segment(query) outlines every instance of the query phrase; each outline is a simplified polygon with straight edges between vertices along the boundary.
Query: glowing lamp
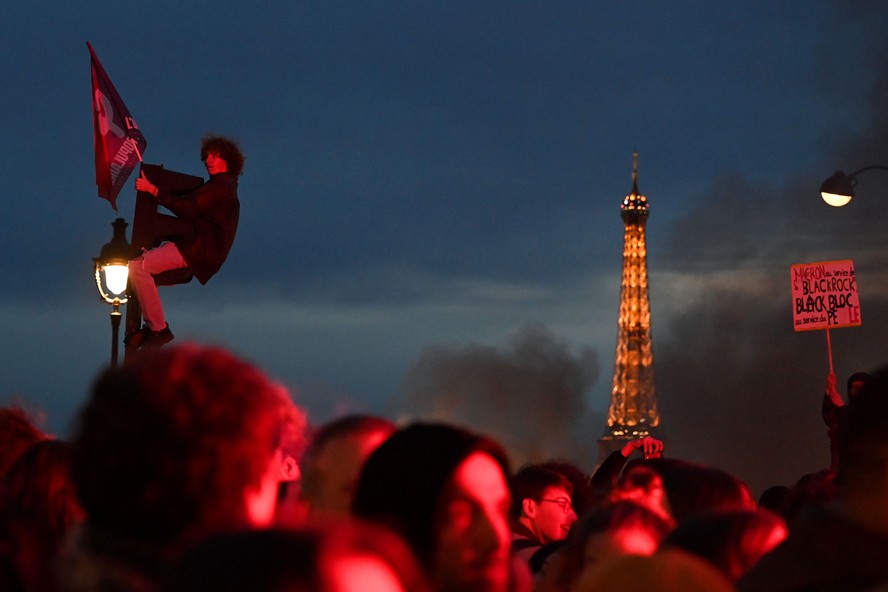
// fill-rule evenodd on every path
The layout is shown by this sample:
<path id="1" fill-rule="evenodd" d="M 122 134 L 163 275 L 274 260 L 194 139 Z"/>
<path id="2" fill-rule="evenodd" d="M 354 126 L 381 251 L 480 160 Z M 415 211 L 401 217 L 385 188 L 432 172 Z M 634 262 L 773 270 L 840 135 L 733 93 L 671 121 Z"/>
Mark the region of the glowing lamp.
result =
<path id="1" fill-rule="evenodd" d="M 856 182 L 856 178 L 847 176 L 841 171 L 836 171 L 833 176 L 825 180 L 822 184 L 820 189 L 823 200 L 829 205 L 835 207 L 841 207 L 848 204 L 854 196 L 854 186 Z"/>
<path id="2" fill-rule="evenodd" d="M 105 282 L 109 291 L 117 297 L 124 292 L 126 288 L 128 277 L 128 267 L 126 263 L 113 262 L 102 266 L 101 270 L 105 275 Z"/>
<path id="3" fill-rule="evenodd" d="M 835 207 L 841 207 L 847 205 L 852 200 L 855 195 L 855 189 L 858 175 L 869 170 L 877 169 L 888 170 L 888 167 L 879 165 L 872 165 L 861 169 L 847 176 L 843 171 L 837 171 L 830 177 L 823 182 L 820 189 L 822 198 L 829 205 Z"/>
<path id="4" fill-rule="evenodd" d="M 100 295 L 104 301 L 112 305 L 111 319 L 112 327 L 112 344 L 111 367 L 117 366 L 118 340 L 121 314 L 119 307 L 127 302 L 125 294 L 128 278 L 128 263 L 133 250 L 126 239 L 126 230 L 127 224 L 122 218 L 118 218 L 112 223 L 113 233 L 112 239 L 102 247 L 99 257 L 94 258 L 95 280 Z"/>

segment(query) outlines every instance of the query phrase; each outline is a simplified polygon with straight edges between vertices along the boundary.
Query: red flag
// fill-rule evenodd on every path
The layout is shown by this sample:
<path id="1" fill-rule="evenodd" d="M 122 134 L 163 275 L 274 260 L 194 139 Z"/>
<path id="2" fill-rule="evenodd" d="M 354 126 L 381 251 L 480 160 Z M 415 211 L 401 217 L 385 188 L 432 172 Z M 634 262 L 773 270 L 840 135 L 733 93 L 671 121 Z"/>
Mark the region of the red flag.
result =
<path id="1" fill-rule="evenodd" d="M 99 196 L 108 200 L 116 212 L 116 199 L 124 183 L 141 160 L 147 143 L 136 123 L 111 82 L 99 61 L 91 45 L 87 42 L 91 57 L 93 120 L 96 175 L 96 182 Z"/>

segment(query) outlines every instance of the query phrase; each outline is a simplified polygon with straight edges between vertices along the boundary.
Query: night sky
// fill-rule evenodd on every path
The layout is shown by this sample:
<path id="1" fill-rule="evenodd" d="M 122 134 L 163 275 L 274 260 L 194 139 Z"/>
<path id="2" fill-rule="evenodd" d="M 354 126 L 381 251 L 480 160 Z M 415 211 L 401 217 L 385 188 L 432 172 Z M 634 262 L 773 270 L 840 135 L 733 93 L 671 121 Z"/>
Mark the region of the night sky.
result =
<path id="1" fill-rule="evenodd" d="M 418 417 L 446 419 L 492 434 L 509 446 L 515 464 L 562 455 L 591 470 L 604 423 L 613 369 L 623 232 L 618 205 L 631 189 L 632 151 L 639 151 L 639 188 L 652 204 L 647 227 L 656 379 L 668 455 L 719 465 L 750 483 L 757 492 L 827 466 L 829 447 L 819 408 L 828 364 L 824 332 L 793 332 L 788 269 L 795 263 L 852 258 L 857 270 L 864 326 L 831 332 L 838 381 L 887 362 L 888 279 L 885 201 L 888 175 L 878 170 L 861 177 L 856 200 L 844 209 L 829 208 L 818 198 L 818 185 L 835 170 L 888 163 L 888 6 L 881 2 L 813 1 L 718 3 L 700 1 L 536 2 L 257 2 L 249 8 L 235 2 L 36 2 L 6 6 L 0 39 L 1 157 L 6 171 L 0 208 L 0 396 L 43 416 L 46 430 L 65 438 L 92 380 L 110 359 L 110 309 L 96 293 L 91 267 L 118 214 L 132 223 L 134 176 L 118 198 L 119 214 L 95 194 L 88 40 L 148 140 L 145 162 L 200 176 L 199 139 L 209 131 L 238 138 L 248 159 L 240 185 L 242 211 L 237 241 L 225 266 L 205 287 L 194 283 L 161 290 L 176 341 L 196 340 L 231 348 L 288 386 L 314 424 L 346 412 L 375 412 L 403 421 Z"/>

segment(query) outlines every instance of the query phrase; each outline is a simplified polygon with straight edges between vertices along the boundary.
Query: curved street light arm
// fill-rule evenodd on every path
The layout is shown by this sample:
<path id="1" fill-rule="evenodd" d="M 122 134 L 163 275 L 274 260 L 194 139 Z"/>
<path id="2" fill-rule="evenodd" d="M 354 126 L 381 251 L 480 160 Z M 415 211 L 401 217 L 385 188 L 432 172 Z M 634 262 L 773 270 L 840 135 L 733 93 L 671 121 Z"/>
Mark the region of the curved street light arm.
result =
<path id="1" fill-rule="evenodd" d="M 869 165 L 871 166 L 864 167 L 857 171 L 847 176 L 851 178 L 856 177 L 862 173 L 871 170 L 876 170 L 876 169 L 888 171 L 888 166 L 882 165 Z"/>

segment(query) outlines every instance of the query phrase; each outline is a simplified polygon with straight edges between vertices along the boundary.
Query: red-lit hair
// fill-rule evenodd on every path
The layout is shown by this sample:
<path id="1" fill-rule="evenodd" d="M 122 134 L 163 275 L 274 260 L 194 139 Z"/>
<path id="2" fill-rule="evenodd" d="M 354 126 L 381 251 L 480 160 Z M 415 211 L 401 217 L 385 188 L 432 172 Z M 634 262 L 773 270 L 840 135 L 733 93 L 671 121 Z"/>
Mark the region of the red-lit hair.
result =
<path id="1" fill-rule="evenodd" d="M 208 154 L 213 153 L 217 154 L 225 161 L 228 166 L 228 172 L 236 177 L 242 175 L 244 166 L 245 158 L 237 142 L 224 136 L 208 135 L 202 139 L 200 157 L 202 161 L 206 160 Z"/>
<path id="2" fill-rule="evenodd" d="M 91 526 L 108 533 L 163 545 L 174 545 L 242 525 L 245 521 L 244 490 L 260 482 L 281 442 L 288 410 L 294 407 L 284 389 L 273 383 L 257 368 L 222 349 L 188 344 L 152 352 L 142 352 L 123 368 L 106 371 L 95 383 L 90 398 L 81 414 L 75 440 L 72 474 Z"/>

